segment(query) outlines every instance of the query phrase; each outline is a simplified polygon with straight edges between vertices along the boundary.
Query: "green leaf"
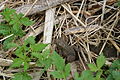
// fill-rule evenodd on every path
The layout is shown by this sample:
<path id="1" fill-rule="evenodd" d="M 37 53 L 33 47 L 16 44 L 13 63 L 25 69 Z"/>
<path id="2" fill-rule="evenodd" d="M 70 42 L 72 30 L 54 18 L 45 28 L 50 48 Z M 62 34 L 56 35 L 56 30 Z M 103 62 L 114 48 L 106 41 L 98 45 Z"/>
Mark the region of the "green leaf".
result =
<path id="1" fill-rule="evenodd" d="M 98 69 L 102 69 L 100 68 L 105 64 L 106 60 L 106 58 L 102 55 L 100 55 L 97 59 L 97 65 Z"/>
<path id="2" fill-rule="evenodd" d="M 120 59 L 116 60 L 115 60 L 110 67 L 110 71 L 111 69 L 112 71 L 118 69 L 119 71 L 120 67 Z"/>
<path id="3" fill-rule="evenodd" d="M 54 78 L 59 78 L 57 79 L 63 78 L 65 77 L 61 74 L 61 73 L 57 71 L 50 72 L 51 76 L 52 74 Z"/>
<path id="4" fill-rule="evenodd" d="M 75 71 L 74 80 L 81 80 L 78 78 L 80 78 L 79 74 L 80 73 L 76 72 Z"/>
<path id="5" fill-rule="evenodd" d="M 86 70 L 84 71 L 83 71 L 80 79 L 83 80 L 95 80 L 95 78 L 93 76 L 91 71 L 87 70 Z"/>
<path id="6" fill-rule="evenodd" d="M 44 53 L 40 53 L 38 54 L 39 57 L 37 58 L 39 58 L 37 62 L 37 65 L 41 67 L 44 67 L 45 71 L 46 70 L 52 65 L 52 61 L 51 56 L 49 50 L 45 50 Z M 40 57 L 39 55 L 40 54 Z M 36 56 L 37 56 L 37 55 L 36 54 Z"/>
<path id="7" fill-rule="evenodd" d="M 6 49 L 10 49 L 11 48 L 19 46 L 15 43 L 11 42 L 12 43 L 8 43 L 6 47 Z"/>
<path id="8" fill-rule="evenodd" d="M 42 56 L 41 53 L 36 52 L 32 52 L 31 55 L 37 58 L 41 58 L 42 60 Z"/>
<path id="9" fill-rule="evenodd" d="M 5 20 L 9 22 L 11 20 L 11 16 L 15 15 L 15 10 L 14 9 L 6 8 L 6 10 L 5 8 L 1 14 L 3 15 L 3 16 Z"/>
<path id="10" fill-rule="evenodd" d="M 95 73 L 98 69 L 95 64 L 88 64 L 89 67 L 92 72 L 93 70 Z"/>
<path id="11" fill-rule="evenodd" d="M 49 58 L 46 59 L 41 61 L 42 65 L 43 67 L 44 65 L 44 69 L 47 70 L 49 67 L 50 69 L 50 67 L 52 64 L 52 60 Z M 40 60 L 40 59 L 39 58 L 39 60 Z"/>
<path id="12" fill-rule="evenodd" d="M 28 19 L 30 18 L 25 17 L 20 20 L 23 25 L 25 26 L 29 26 L 33 24 L 34 22 L 30 20 Z"/>
<path id="13" fill-rule="evenodd" d="M 25 45 L 29 44 L 33 44 L 31 45 L 35 44 L 35 37 L 31 36 L 27 38 L 24 42 Z"/>
<path id="14" fill-rule="evenodd" d="M 4 35 L 5 36 L 10 35 L 10 26 L 4 23 L 5 24 L 1 23 L 0 26 L 0 34 Z"/>
<path id="15" fill-rule="evenodd" d="M 15 54 L 16 56 L 22 58 L 23 60 L 25 56 L 23 52 L 23 48 L 21 47 L 19 47 L 15 52 Z"/>
<path id="16" fill-rule="evenodd" d="M 9 35 L 9 30 L 1 29 L 0 32 L 0 34 L 5 35 Z"/>
<path id="17" fill-rule="evenodd" d="M 109 74 L 106 80 L 114 80 L 113 76 L 111 75 L 113 74 Z"/>
<path id="18" fill-rule="evenodd" d="M 53 64 L 56 66 L 57 70 L 62 71 L 64 70 L 65 64 L 65 60 L 59 55 L 55 52 L 54 52 L 52 56 Z"/>
<path id="19" fill-rule="evenodd" d="M 112 71 L 112 75 L 115 80 L 120 80 L 120 72 L 118 71 Z"/>
<path id="20" fill-rule="evenodd" d="M 13 25 L 19 22 L 16 21 L 16 18 L 15 20 L 11 20 L 9 23 L 9 25 Z"/>
<path id="21" fill-rule="evenodd" d="M 6 49 L 8 45 L 7 44 L 11 42 L 12 42 L 12 41 L 14 38 L 14 36 L 10 36 L 12 37 L 7 38 L 3 43 L 4 46 L 3 46 L 5 50 L 6 50 Z"/>
<path id="22" fill-rule="evenodd" d="M 103 72 L 104 71 L 100 70 L 96 73 L 96 80 L 101 80 L 102 79 L 101 76 Z"/>
<path id="23" fill-rule="evenodd" d="M 43 51 L 41 50 L 45 49 L 45 47 L 49 44 L 45 44 L 41 43 L 39 44 L 31 45 L 31 49 L 34 51 Z"/>
<path id="24" fill-rule="evenodd" d="M 26 59 L 27 58 L 26 53 L 28 49 L 29 48 L 24 45 L 20 46 L 19 46 L 15 52 L 15 54 L 16 56 L 21 58 L 22 59 Z"/>
<path id="25" fill-rule="evenodd" d="M 15 14 L 11 17 L 12 19 L 13 20 L 17 20 L 15 21 L 20 23 L 20 20 L 24 15 L 20 13 L 21 14 Z"/>
<path id="26" fill-rule="evenodd" d="M 46 49 L 46 50 L 41 53 L 43 54 L 41 54 L 43 58 L 47 58 L 51 56 L 49 55 L 52 54 L 49 49 Z"/>
<path id="27" fill-rule="evenodd" d="M 70 64 L 67 64 L 65 67 L 65 75 L 67 78 L 70 74 Z"/>
<path id="28" fill-rule="evenodd" d="M 120 1 L 118 0 L 117 4 L 120 8 Z"/>
<path id="29" fill-rule="evenodd" d="M 26 71 L 29 67 L 29 63 L 25 61 L 24 64 L 24 70 Z"/>
<path id="30" fill-rule="evenodd" d="M 25 72 L 20 72 L 22 73 L 17 73 L 15 74 L 13 79 L 11 80 L 32 80 L 31 76 L 27 75 L 29 74 Z"/>
<path id="31" fill-rule="evenodd" d="M 20 28 L 20 24 L 18 23 L 14 23 L 13 28 L 14 32 L 19 32 Z"/>
<path id="32" fill-rule="evenodd" d="M 1 23 L 0 25 L 0 29 L 8 29 L 10 26 L 4 23 Z"/>
<path id="33" fill-rule="evenodd" d="M 12 65 L 10 66 L 15 68 L 17 67 L 20 67 L 23 62 L 23 60 L 19 58 L 15 58 L 13 61 Z"/>

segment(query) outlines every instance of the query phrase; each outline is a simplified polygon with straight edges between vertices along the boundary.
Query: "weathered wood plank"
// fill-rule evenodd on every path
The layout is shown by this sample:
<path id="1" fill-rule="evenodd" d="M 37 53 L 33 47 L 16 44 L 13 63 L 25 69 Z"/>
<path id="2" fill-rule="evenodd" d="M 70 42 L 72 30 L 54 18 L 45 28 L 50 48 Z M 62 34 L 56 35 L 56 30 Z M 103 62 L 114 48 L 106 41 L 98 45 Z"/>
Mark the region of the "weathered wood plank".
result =
<path id="1" fill-rule="evenodd" d="M 43 43 L 47 44 L 50 43 L 51 43 L 52 39 L 53 27 L 54 27 L 55 15 L 55 8 L 51 8 L 51 9 L 46 10 L 45 21 L 44 32 Z"/>

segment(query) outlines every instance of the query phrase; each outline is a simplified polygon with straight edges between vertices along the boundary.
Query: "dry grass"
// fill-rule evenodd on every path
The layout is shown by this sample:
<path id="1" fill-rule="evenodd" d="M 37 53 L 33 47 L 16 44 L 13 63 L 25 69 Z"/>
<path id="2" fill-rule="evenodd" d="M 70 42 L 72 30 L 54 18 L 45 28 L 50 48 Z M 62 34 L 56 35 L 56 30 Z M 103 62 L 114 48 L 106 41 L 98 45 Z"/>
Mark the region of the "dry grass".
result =
<path id="1" fill-rule="evenodd" d="M 53 41 L 55 39 L 61 38 L 59 37 L 65 38 L 66 41 L 69 46 L 74 46 L 78 47 L 79 51 L 76 53 L 79 57 L 79 59 L 82 65 L 84 70 L 87 69 L 86 64 L 87 63 L 92 63 L 97 56 L 103 52 L 107 52 L 104 54 L 108 54 L 110 55 L 114 54 L 116 55 L 115 58 L 119 58 L 120 56 L 120 23 L 120 12 L 119 8 L 114 4 L 116 4 L 116 0 L 82 0 L 82 2 L 78 2 L 71 4 L 62 4 L 62 5 L 57 7 L 55 15 L 56 23 L 54 23 L 55 27 L 54 25 Z M 23 38 L 25 38 L 32 35 L 33 36 L 37 36 L 38 38 L 38 42 L 42 42 L 43 38 L 42 34 L 45 20 L 44 19 L 45 15 L 44 11 L 38 14 L 30 15 L 29 18 L 35 21 L 35 24 L 29 28 L 25 29 L 25 31 L 29 33 Z M 1 0 L 2 3 L 0 5 L 6 4 L 4 5 L 7 7 L 14 8 L 18 7 L 22 5 L 29 4 L 33 4 L 33 7 L 37 2 L 37 0 L 8 0 L 10 1 Z M 108 49 L 104 48 L 109 46 L 107 45 L 114 47 L 116 51 L 115 53 L 111 53 L 104 51 Z M 25 13 L 25 17 L 27 15 L 32 7 L 32 5 L 29 10 Z M 94 49 L 93 50 L 90 48 L 94 47 Z M 112 56 L 107 59 L 113 58 Z M 96 48 L 100 46 L 100 48 L 98 49 Z M 96 49 L 97 51 L 99 53 L 96 53 Z M 31 35 L 28 34 L 32 33 L 31 34 Z M 61 17 L 62 15 L 62 19 Z M 40 39 L 39 37 L 40 35 Z M 95 49 L 95 53 L 94 51 Z"/>

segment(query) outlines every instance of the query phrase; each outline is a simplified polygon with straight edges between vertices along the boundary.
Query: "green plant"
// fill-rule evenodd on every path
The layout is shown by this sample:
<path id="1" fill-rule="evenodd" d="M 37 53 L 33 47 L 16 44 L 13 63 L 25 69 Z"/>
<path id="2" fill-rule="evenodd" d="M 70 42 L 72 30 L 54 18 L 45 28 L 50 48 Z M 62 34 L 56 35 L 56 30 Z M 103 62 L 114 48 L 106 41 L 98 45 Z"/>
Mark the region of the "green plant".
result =
<path id="1" fill-rule="evenodd" d="M 5 21 L 0 23 L 0 35 L 2 35 L 4 37 L 8 36 L 12 34 L 14 35 L 10 37 L 5 40 L 3 44 L 4 44 L 4 48 L 7 49 L 11 47 L 12 46 L 16 46 L 15 42 L 14 44 L 15 39 L 16 39 L 23 36 L 25 33 L 22 29 L 21 25 L 22 26 L 23 26 L 27 27 L 33 24 L 33 21 L 29 20 L 29 18 L 25 17 L 23 17 L 24 15 L 20 13 L 21 14 L 17 14 L 14 9 L 7 8 L 5 9 L 0 13 L 3 17 L 3 18 Z"/>
<path id="2" fill-rule="evenodd" d="M 47 49 L 45 50 L 44 50 L 47 45 L 48 44 L 36 43 L 35 42 L 34 37 L 30 37 L 26 40 L 25 40 L 23 45 L 17 47 L 16 52 L 15 50 L 15 55 L 18 57 L 13 60 L 13 64 L 10 66 L 13 68 L 18 68 L 20 69 L 23 65 L 24 72 L 20 72 L 15 74 L 15 78 L 13 78 L 13 80 L 17 80 L 18 75 L 19 76 L 23 78 L 26 77 L 26 80 L 30 80 L 31 79 L 27 76 L 28 77 L 24 76 L 29 74 L 27 72 L 27 71 L 29 68 L 30 67 L 29 62 L 33 60 L 33 59 L 36 60 L 36 65 L 40 67 L 43 67 L 43 72 L 47 70 L 52 64 L 55 65 L 56 69 L 55 71 L 51 72 L 51 76 L 52 75 L 56 78 L 62 78 L 66 79 L 67 75 L 68 77 L 70 73 L 70 64 L 65 65 L 65 60 L 54 51 L 52 52 L 54 53 L 49 52 L 51 51 Z M 29 58 L 28 56 L 29 54 Z"/>
<path id="3" fill-rule="evenodd" d="M 101 69 L 105 63 L 106 60 L 104 56 L 102 55 L 100 55 L 97 59 L 96 64 L 88 64 L 88 66 L 90 69 L 91 70 L 86 70 L 82 72 L 81 76 L 79 76 L 76 72 L 75 76 L 75 80 L 103 80 L 105 79 L 101 78 L 101 76 L 103 72 L 103 70 Z"/>
<path id="4" fill-rule="evenodd" d="M 120 0 L 118 0 L 117 3 L 117 4 L 120 8 Z"/>
<path id="5" fill-rule="evenodd" d="M 65 64 L 65 60 L 61 57 L 60 58 L 60 54 L 59 56 L 56 52 L 52 55 L 53 64 L 55 65 L 56 69 L 56 70 L 50 73 L 56 78 L 60 79 L 61 78 L 66 79 L 70 74 L 70 64 Z"/>
<path id="6" fill-rule="evenodd" d="M 21 73 L 17 73 L 13 76 L 16 77 L 11 80 L 32 80 L 31 76 L 29 76 L 27 72 L 19 72 Z"/>
<path id="7" fill-rule="evenodd" d="M 13 80 L 17 80 L 17 76 L 26 77 L 26 80 L 27 80 L 31 79 L 29 78 L 30 76 L 28 78 L 27 74 L 28 75 L 27 71 L 29 68 L 30 67 L 29 63 L 33 58 L 34 60 L 34 56 L 35 57 L 42 59 L 44 58 L 41 58 L 43 54 L 42 52 L 43 50 L 47 45 L 47 44 L 38 43 L 40 44 L 36 43 L 35 42 L 34 38 L 35 39 L 34 37 L 29 37 L 29 38 L 25 40 L 23 45 L 17 47 L 16 52 L 15 50 L 15 55 L 18 57 L 13 60 L 13 65 L 12 63 L 11 68 L 20 68 L 22 65 L 24 69 L 24 72 L 22 72 L 15 74 L 15 78 L 13 78 Z M 39 59 L 36 61 L 41 61 Z M 46 54 L 43 55 L 46 57 L 48 56 L 45 56 Z"/>
<path id="8" fill-rule="evenodd" d="M 115 60 L 110 67 L 108 71 L 108 76 L 106 80 L 120 80 L 120 59 L 116 60 Z"/>

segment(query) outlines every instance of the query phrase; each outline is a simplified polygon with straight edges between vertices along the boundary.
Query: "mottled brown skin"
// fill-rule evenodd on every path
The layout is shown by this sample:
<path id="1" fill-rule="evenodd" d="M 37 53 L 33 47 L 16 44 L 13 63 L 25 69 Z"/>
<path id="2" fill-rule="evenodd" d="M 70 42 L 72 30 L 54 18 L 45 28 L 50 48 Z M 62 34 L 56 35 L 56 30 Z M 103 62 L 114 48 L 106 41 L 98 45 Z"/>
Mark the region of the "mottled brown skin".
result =
<path id="1" fill-rule="evenodd" d="M 75 59 L 75 55 L 76 57 L 74 49 L 67 44 L 64 40 L 60 38 L 61 39 L 56 39 L 54 42 L 56 45 L 60 55 L 61 55 L 66 58 L 67 58 L 67 61 L 70 62 L 74 61 Z"/>

